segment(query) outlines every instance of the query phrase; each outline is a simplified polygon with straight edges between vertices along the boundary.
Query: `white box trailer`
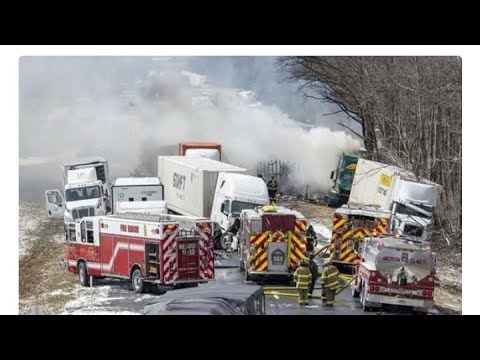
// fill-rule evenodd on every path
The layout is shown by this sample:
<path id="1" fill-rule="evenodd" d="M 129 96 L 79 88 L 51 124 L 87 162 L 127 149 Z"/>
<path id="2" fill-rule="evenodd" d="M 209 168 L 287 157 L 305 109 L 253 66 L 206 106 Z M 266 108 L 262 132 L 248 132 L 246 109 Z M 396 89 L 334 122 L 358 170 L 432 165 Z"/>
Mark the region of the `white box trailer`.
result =
<path id="1" fill-rule="evenodd" d="M 391 231 L 423 241 L 430 241 L 432 236 L 431 226 L 433 222 L 434 209 L 441 192 L 441 186 L 426 179 L 417 178 L 414 174 L 398 167 L 364 159 L 359 159 L 357 165 L 348 202 L 349 206 L 372 206 L 392 213 Z"/>
<path id="2" fill-rule="evenodd" d="M 204 158 L 190 158 L 182 156 L 158 156 L 158 175 L 164 185 L 164 199 L 167 203 L 167 208 L 172 211 L 181 215 L 210 218 L 217 182 L 219 172 L 238 173 L 246 173 L 246 169 L 210 159 Z"/>
<path id="3" fill-rule="evenodd" d="M 402 200 L 420 204 L 429 207 L 435 207 L 441 187 L 429 180 L 416 178 L 414 174 L 397 167 L 359 158 L 350 194 L 349 203 L 354 203 L 377 206 L 381 209 L 386 210 L 390 210 L 391 204 L 395 201 Z"/>
<path id="4" fill-rule="evenodd" d="M 164 190 L 159 178 L 157 177 L 132 177 L 128 178 L 116 178 L 112 185 L 112 194 L 113 214 L 117 213 L 121 210 L 125 211 L 128 209 L 134 209 L 148 208 L 148 204 L 156 205 L 153 207 L 158 207 L 158 204 L 164 200 Z M 138 204 L 139 206 L 133 205 Z"/>
<path id="5" fill-rule="evenodd" d="M 63 173 L 63 185 L 69 184 L 71 180 L 68 178 L 69 171 L 74 170 L 91 168 L 95 169 L 96 176 L 96 180 L 101 180 L 105 187 L 108 185 L 108 161 L 101 157 L 97 156 L 92 156 L 84 158 L 73 160 L 67 162 L 62 165 Z"/>

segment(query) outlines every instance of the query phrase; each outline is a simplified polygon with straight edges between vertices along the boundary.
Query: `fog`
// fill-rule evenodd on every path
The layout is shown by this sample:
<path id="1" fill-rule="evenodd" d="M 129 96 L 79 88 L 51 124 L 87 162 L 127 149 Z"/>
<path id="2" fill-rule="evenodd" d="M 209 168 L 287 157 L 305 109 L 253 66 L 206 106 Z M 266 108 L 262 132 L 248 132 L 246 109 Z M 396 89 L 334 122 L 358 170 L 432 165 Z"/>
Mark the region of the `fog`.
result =
<path id="1" fill-rule="evenodd" d="M 124 57 L 23 57 L 20 61 L 20 198 L 38 200 L 43 197 L 43 189 L 61 187 L 60 165 L 63 161 L 82 156 L 99 155 L 109 160 L 111 177 L 128 176 L 133 172 L 145 175 L 155 175 L 157 155 L 175 155 L 180 141 L 211 141 L 222 143 L 225 161 L 254 170 L 259 160 L 272 159 L 288 160 L 297 163 L 297 169 L 290 179 L 297 190 L 302 192 L 307 183 L 312 191 L 326 191 L 331 185 L 329 175 L 342 151 L 351 152 L 360 149 L 361 143 L 339 129 L 337 122 L 347 120 L 341 115 L 323 116 L 338 110 L 318 101 L 305 101 L 297 91 L 298 84 L 281 81 L 286 76 L 278 71 L 275 58 L 261 57 L 196 57 L 172 58 Z"/>

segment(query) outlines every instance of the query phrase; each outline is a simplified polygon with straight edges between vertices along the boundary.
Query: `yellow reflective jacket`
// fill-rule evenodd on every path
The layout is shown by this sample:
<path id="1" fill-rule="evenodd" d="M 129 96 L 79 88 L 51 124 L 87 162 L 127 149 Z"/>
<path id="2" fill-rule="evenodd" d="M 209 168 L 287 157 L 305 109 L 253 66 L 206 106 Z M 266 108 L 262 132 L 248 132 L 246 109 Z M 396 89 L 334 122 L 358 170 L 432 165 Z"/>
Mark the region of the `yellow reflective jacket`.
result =
<path id="1" fill-rule="evenodd" d="M 325 288 L 336 289 L 339 285 L 338 277 L 339 273 L 335 266 L 331 265 L 329 265 L 324 268 L 320 279 L 323 284 L 324 289 Z"/>
<path id="2" fill-rule="evenodd" d="M 294 279 L 296 283 L 296 287 L 300 289 L 308 289 L 310 281 L 312 276 L 310 271 L 308 268 L 304 266 L 299 266 L 301 267 L 298 267 L 294 274 Z"/>

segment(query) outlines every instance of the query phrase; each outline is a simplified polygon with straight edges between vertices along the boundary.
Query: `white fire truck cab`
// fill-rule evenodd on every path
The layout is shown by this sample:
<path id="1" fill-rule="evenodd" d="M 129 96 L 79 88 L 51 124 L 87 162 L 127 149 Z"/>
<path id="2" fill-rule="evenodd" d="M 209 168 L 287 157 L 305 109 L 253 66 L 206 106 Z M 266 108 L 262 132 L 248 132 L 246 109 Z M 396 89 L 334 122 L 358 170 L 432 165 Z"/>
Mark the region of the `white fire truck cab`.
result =
<path id="1" fill-rule="evenodd" d="M 294 272 L 299 265 L 300 260 L 307 257 L 306 246 L 306 233 L 307 221 L 304 216 L 297 211 L 282 207 L 268 205 L 251 210 L 243 210 L 240 216 L 240 228 L 239 233 L 240 243 L 239 254 L 241 271 L 245 271 L 247 281 L 265 279 L 273 277 L 285 277 L 291 279 Z"/>
<path id="2" fill-rule="evenodd" d="M 352 287 L 352 295 L 359 298 L 364 311 L 376 307 L 380 307 L 385 304 L 408 306 L 420 311 L 428 311 L 433 305 L 434 283 L 434 257 L 428 243 L 413 241 L 403 237 L 386 235 L 378 237 L 366 237 L 361 261 L 356 266 L 356 272 L 357 276 Z"/>
<path id="3" fill-rule="evenodd" d="M 212 223 L 208 221 L 192 222 L 190 227 L 180 226 L 179 221 L 172 220 L 167 217 L 138 214 L 124 214 L 111 216 L 85 217 L 78 222 L 67 224 L 67 265 L 69 272 L 78 273 L 80 284 L 84 286 L 89 285 L 89 277 L 106 277 L 130 279 L 134 290 L 138 293 L 144 292 L 145 283 L 152 283 L 160 286 L 188 284 L 195 286 L 200 282 L 214 280 L 214 246 L 212 234 Z"/>

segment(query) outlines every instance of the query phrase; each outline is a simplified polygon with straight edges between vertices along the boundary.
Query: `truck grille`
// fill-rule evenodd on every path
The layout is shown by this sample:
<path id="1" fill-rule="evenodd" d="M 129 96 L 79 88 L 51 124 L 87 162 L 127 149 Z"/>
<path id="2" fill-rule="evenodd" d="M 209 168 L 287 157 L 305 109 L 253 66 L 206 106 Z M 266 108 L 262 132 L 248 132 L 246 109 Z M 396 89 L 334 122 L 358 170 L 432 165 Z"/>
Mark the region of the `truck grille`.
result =
<path id="1" fill-rule="evenodd" d="M 84 208 L 72 209 L 72 216 L 74 220 L 84 218 L 82 217 L 90 216 L 94 216 L 95 214 L 94 207 L 88 207 Z"/>
<path id="2" fill-rule="evenodd" d="M 404 230 L 404 234 L 407 235 L 418 237 L 421 237 L 423 233 L 423 228 L 419 226 L 406 224 Z"/>

